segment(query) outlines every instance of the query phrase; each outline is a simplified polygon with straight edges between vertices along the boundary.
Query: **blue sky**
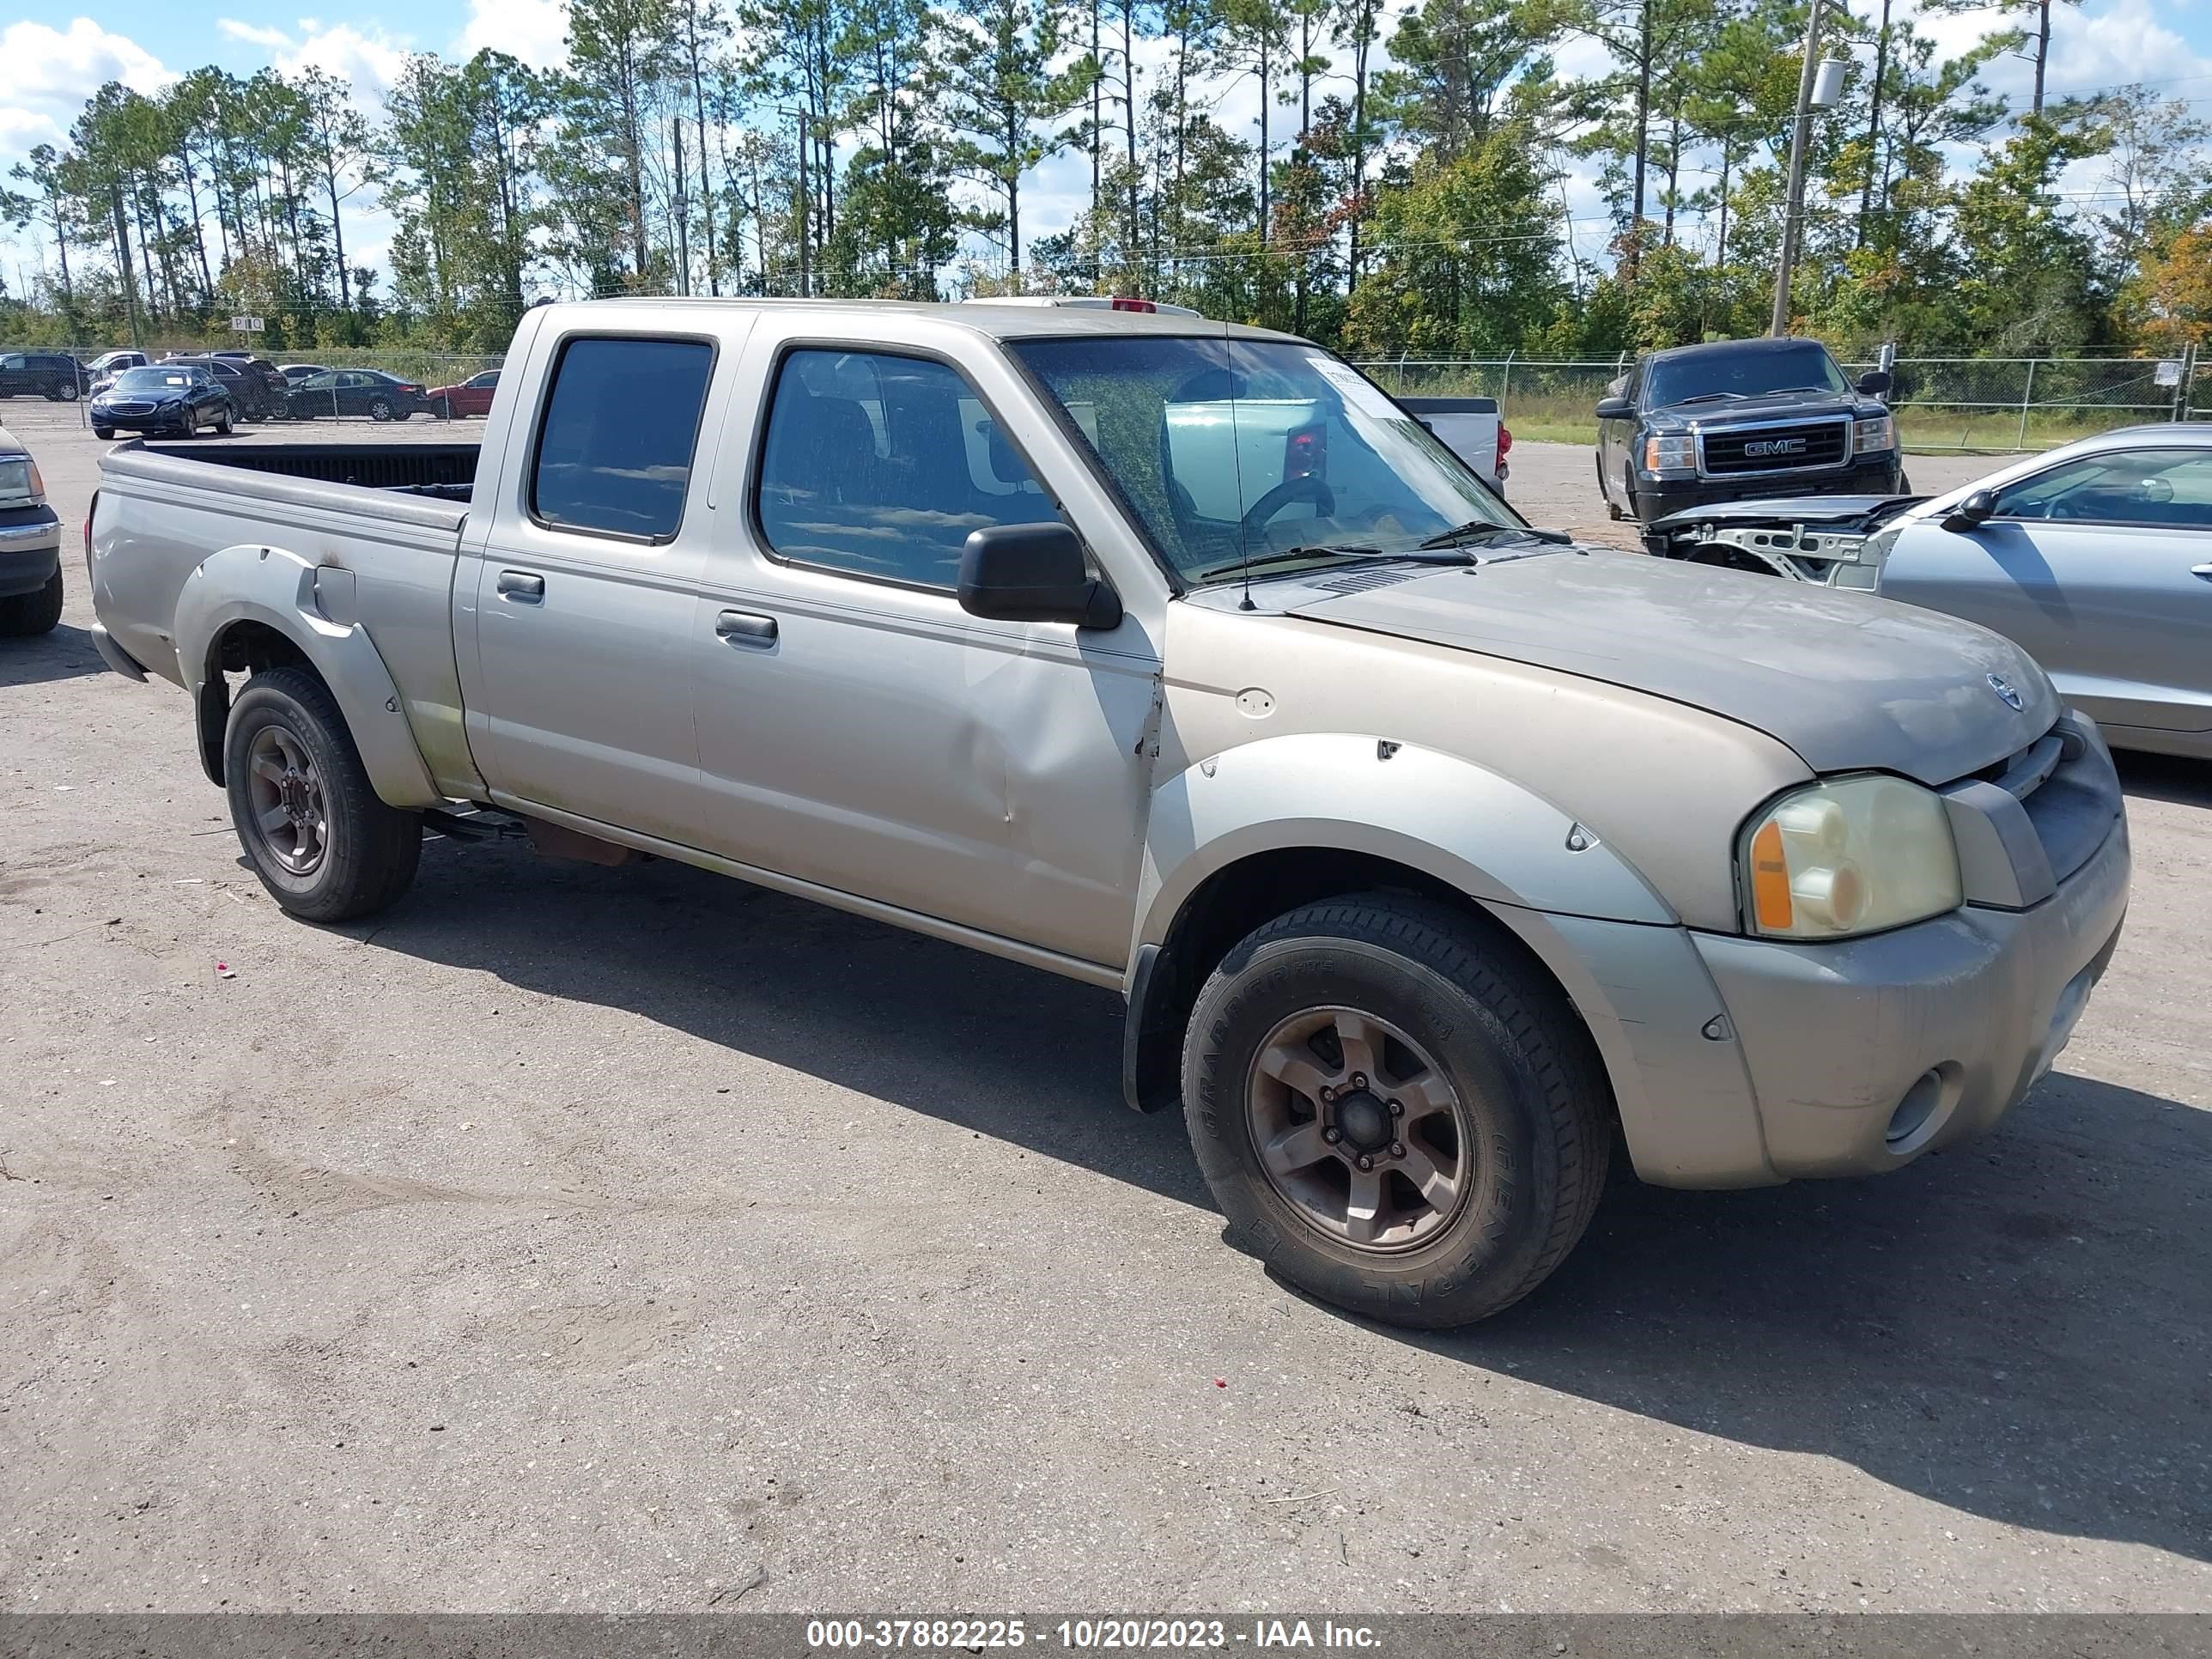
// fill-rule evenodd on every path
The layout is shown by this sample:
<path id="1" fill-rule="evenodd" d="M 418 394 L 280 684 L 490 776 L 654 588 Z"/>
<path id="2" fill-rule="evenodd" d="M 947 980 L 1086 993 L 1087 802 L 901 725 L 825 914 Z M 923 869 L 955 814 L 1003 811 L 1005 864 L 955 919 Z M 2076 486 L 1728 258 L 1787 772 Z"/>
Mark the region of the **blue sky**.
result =
<path id="1" fill-rule="evenodd" d="M 210 61 L 241 75 L 272 64 L 289 71 L 313 64 L 349 79 L 372 115 L 405 52 L 427 49 L 457 57 L 491 45 L 542 66 L 559 60 L 564 25 L 563 0 L 386 0 L 374 13 L 320 12 L 319 0 L 198 0 L 198 3 L 70 4 L 66 0 L 15 0 L 0 35 L 0 173 L 37 143 L 58 143 L 84 97 L 110 78 L 151 93 L 175 74 Z M 2212 119 L 2212 0 L 2092 0 L 2056 9 L 2050 86 L 2056 94 L 2143 82 Z M 1088 163 L 1070 155 L 1048 164 L 1024 185 L 1024 230 L 1034 235 L 1060 228 L 1087 199 Z M 366 197 L 348 212 L 348 252 L 379 264 L 392 231 L 389 218 Z M 1589 173 L 1570 177 L 1566 190 L 1577 240 L 1589 252 L 1605 241 L 1602 208 Z M 1249 80 L 1205 92 L 1224 125 L 1256 133 L 1257 92 Z M 1961 50 L 1992 26 L 1989 10 L 1920 20 L 1946 51 Z M 1984 76 L 1990 86 L 2025 106 L 2033 72 L 2025 60 L 2000 58 Z M 1602 52 L 1586 43 L 1570 43 L 1558 54 L 1563 72 L 1589 75 L 1605 68 Z M 26 239 L 0 244 L 0 269 L 14 289 L 37 252 Z M 2102 182 L 2087 173 L 2068 185 L 2087 192 Z M 1856 13 L 1871 15 L 1880 0 L 1848 0 Z M 1915 0 L 1898 0 L 1899 14 L 1911 11 Z M 1411 0 L 1384 0 L 1394 13 Z"/>

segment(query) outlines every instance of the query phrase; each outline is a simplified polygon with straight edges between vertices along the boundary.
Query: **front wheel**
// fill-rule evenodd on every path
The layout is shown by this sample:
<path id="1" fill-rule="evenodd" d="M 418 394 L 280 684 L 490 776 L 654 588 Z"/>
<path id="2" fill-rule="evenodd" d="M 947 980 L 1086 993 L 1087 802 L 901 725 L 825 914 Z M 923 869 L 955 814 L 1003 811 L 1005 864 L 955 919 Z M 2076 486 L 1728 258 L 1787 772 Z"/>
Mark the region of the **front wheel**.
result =
<path id="1" fill-rule="evenodd" d="M 113 428 L 95 425 L 91 428 L 95 438 L 101 441 L 112 441 L 116 434 Z"/>
<path id="2" fill-rule="evenodd" d="M 59 623 L 64 605 L 63 578 L 58 568 L 38 591 L 0 600 L 0 636 L 27 637 L 48 634 Z"/>
<path id="3" fill-rule="evenodd" d="M 1321 1299 L 1392 1323 L 1437 1329 L 1468 1323 L 1508 1307 L 1549 1276 L 1583 1233 L 1602 1189 L 1610 1156 L 1609 1095 L 1593 1045 L 1563 996 L 1508 943 L 1490 939 L 1468 918 L 1415 899 L 1374 892 L 1308 905 L 1262 927 L 1232 949 L 1200 991 L 1187 1031 L 1182 1066 L 1187 1122 L 1200 1164 L 1236 1243 Z"/>
<path id="4" fill-rule="evenodd" d="M 395 902 L 412 883 L 422 840 L 420 815 L 391 807 L 376 796 L 336 702 L 320 679 L 303 668 L 281 667 L 254 676 L 230 711 L 224 744 L 226 789 L 234 827 L 258 877 L 281 908 L 306 920 L 331 923 L 374 914 Z"/>
<path id="5" fill-rule="evenodd" d="M 74 402 L 79 395 L 79 389 L 73 382 L 64 381 L 58 384 L 54 395 L 60 402 Z"/>

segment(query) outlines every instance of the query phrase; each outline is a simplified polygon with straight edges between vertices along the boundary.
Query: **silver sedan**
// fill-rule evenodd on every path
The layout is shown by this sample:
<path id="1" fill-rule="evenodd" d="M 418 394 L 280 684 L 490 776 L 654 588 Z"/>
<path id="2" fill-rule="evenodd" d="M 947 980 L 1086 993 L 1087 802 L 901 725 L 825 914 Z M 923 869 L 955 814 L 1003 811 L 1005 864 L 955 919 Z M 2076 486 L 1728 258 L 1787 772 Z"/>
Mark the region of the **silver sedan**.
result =
<path id="1" fill-rule="evenodd" d="M 1983 480 L 1917 505 L 1870 538 L 1869 553 L 1879 558 L 1881 594 L 1984 624 L 2027 649 L 2048 672 L 2066 700 L 2098 720 L 2112 745 L 2212 759 L 2212 423 L 2182 423 L 2124 428 L 2021 461 Z"/>

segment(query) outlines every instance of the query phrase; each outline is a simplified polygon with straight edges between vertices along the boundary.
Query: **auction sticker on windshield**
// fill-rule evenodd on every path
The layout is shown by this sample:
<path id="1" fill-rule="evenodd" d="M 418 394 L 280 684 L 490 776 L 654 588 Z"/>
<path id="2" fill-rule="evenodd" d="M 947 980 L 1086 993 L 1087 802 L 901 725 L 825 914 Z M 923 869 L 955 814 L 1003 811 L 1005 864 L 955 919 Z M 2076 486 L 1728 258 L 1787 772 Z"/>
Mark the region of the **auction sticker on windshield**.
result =
<path id="1" fill-rule="evenodd" d="M 1410 418 L 1375 386 L 1349 366 L 1324 356 L 1310 355 L 1306 361 L 1337 390 L 1352 408 L 1371 417 L 1382 420 L 1401 420 Z"/>

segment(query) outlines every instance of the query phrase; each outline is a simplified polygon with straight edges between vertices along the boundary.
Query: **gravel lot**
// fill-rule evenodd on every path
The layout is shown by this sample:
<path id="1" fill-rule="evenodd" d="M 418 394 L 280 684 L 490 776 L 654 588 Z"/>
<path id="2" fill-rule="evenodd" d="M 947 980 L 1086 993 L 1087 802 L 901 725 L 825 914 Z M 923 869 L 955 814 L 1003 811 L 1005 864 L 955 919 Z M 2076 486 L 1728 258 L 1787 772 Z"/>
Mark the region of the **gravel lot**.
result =
<path id="1" fill-rule="evenodd" d="M 2212 769 L 2130 761 L 2137 899 L 2121 952 L 2058 1071 L 1987 1141 L 1877 1182 L 1699 1196 L 1620 1185 L 1568 1267 L 1509 1316 L 1457 1335 L 1408 1338 L 1304 1302 L 1227 1249 L 1175 1118 L 1135 1118 L 1119 1103 L 1115 998 L 674 866 L 610 872 L 538 862 L 519 849 L 432 844 L 414 895 L 376 923 L 322 931 L 283 919 L 241 866 L 220 796 L 197 771 L 183 696 L 102 671 L 74 550 L 64 625 L 44 641 L 0 641 L 0 1608 L 27 1609 L 2212 1609 Z M 1540 520 L 1601 529 L 1583 451 L 1526 444 L 1514 452 L 1514 496 Z M 58 422 L 23 419 L 75 544 L 100 447 Z M 1916 463 L 1923 488 L 1984 466 Z"/>

